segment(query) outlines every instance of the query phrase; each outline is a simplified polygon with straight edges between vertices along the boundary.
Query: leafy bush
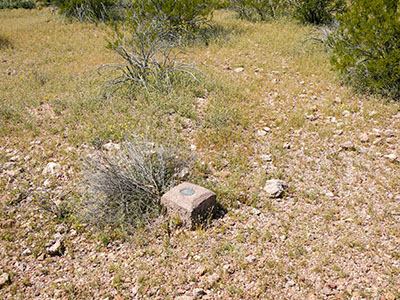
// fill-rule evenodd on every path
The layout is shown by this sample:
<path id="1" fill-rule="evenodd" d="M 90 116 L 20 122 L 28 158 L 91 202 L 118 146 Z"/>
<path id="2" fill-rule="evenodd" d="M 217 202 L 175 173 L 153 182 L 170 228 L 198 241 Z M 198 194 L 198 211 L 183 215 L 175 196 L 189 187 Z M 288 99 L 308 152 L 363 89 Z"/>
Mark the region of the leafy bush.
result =
<path id="1" fill-rule="evenodd" d="M 294 4 L 296 8 L 294 14 L 297 19 L 304 23 L 309 23 L 317 25 L 324 24 L 329 24 L 333 22 L 334 18 L 334 14 L 343 13 L 346 7 L 345 0 L 301 0 Z"/>
<path id="2" fill-rule="evenodd" d="M 265 21 L 272 17 L 273 18 L 283 14 L 288 9 L 290 5 L 289 1 L 273 0 L 230 0 L 230 6 L 232 10 L 236 11 L 241 19 L 245 19 L 250 21 L 254 21 L 258 20 Z"/>
<path id="3" fill-rule="evenodd" d="M 158 20 L 165 26 L 179 33 L 184 34 L 195 31 L 205 24 L 207 24 L 211 17 L 214 8 L 216 4 L 216 0 L 133 0 L 131 4 L 132 11 L 134 11 L 138 20 Z"/>
<path id="4" fill-rule="evenodd" d="M 118 17 L 117 13 L 119 6 L 120 2 L 113 0 L 54 0 L 53 3 L 60 8 L 60 14 L 70 19 L 76 19 L 81 22 L 86 21 L 96 23 L 109 21 Z"/>
<path id="5" fill-rule="evenodd" d="M 305 23 L 320 24 L 327 24 L 333 22 L 333 15 L 343 11 L 345 7 L 345 0 L 267 0 L 230 0 L 230 8 L 237 12 L 240 18 L 252 21 L 266 21 L 271 18 L 275 18 L 279 16 L 286 15 L 294 16 L 296 18 Z"/>
<path id="6" fill-rule="evenodd" d="M 179 38 L 177 33 L 164 25 L 158 19 L 147 21 L 145 20 L 139 21 L 135 14 L 121 24 L 114 26 L 114 41 L 109 43 L 109 47 L 114 50 L 120 55 L 124 62 L 119 64 L 106 64 L 101 67 L 100 71 L 106 68 L 112 72 L 105 77 L 114 77 L 107 81 L 104 88 L 104 92 L 109 95 L 123 86 L 143 86 L 147 91 L 149 87 L 154 87 L 158 89 L 169 89 L 172 85 L 174 80 L 179 73 L 185 73 L 195 77 L 193 73 L 194 67 L 180 61 L 180 57 L 185 54 L 183 50 L 179 48 Z"/>
<path id="7" fill-rule="evenodd" d="M 216 0 L 214 4 L 214 8 L 217 9 L 228 9 L 230 5 L 230 0 Z"/>
<path id="8" fill-rule="evenodd" d="M 18 9 L 16 8 L 32 9 L 36 7 L 36 6 L 35 2 L 32 0 L 0 0 L 0 9 Z"/>
<path id="9" fill-rule="evenodd" d="M 107 226 L 117 227 L 122 225 L 127 231 L 150 222 L 152 218 L 157 216 L 161 213 L 160 196 L 181 180 L 182 171 L 187 167 L 188 161 L 176 147 L 159 145 L 141 138 L 135 137 L 123 143 L 120 150 L 109 152 L 100 151 L 88 161 L 85 171 L 85 179 L 84 186 L 86 190 L 86 197 L 82 206 L 82 216 L 85 221 L 102 227 Z"/>
<path id="10" fill-rule="evenodd" d="M 356 0 L 344 15 L 338 18 L 338 28 L 329 36 L 328 44 L 332 49 L 332 62 L 335 68 L 343 74 L 346 81 L 352 84 L 359 89 L 382 94 L 396 99 L 400 99 L 400 13 L 397 0 Z"/>

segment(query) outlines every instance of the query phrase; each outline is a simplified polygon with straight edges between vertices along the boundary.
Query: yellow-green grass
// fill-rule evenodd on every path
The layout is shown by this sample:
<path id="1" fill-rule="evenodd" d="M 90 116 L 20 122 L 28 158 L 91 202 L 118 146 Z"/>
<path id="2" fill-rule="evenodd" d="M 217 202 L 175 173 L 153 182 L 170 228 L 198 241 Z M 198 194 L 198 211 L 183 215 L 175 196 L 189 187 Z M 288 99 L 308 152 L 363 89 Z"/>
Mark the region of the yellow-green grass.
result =
<path id="1" fill-rule="evenodd" d="M 132 285 L 137 285 L 146 299 L 171 299 L 194 286 L 210 289 L 213 299 L 324 299 L 324 287 L 332 282 L 337 285 L 331 298 L 395 299 L 400 296 L 398 241 L 400 237 L 398 222 L 400 178 L 399 162 L 386 159 L 385 155 L 399 152 L 400 119 L 394 117 L 400 105 L 387 99 L 356 94 L 349 88 L 341 85 L 338 76 L 330 69 L 329 56 L 321 44 L 305 41 L 315 29 L 286 20 L 257 24 L 241 21 L 230 12 L 216 12 L 214 21 L 225 28 L 229 34 L 207 46 L 200 44 L 189 48 L 189 59 L 202 71 L 201 83 L 186 81 L 169 95 L 122 92 L 107 100 L 98 94 L 105 79 L 97 76 L 97 69 L 102 63 L 118 62 L 119 58 L 106 47 L 107 27 L 87 24 L 65 23 L 47 10 L 19 11 L 0 11 L 0 123 L 1 165 L 11 158 L 7 149 L 17 150 L 16 165 L 24 169 L 14 177 L 2 173 L 0 189 L 2 198 L 1 221 L 21 215 L 18 227 L 1 229 L 1 262 L 10 260 L 25 247 L 32 247 L 33 256 L 40 256 L 55 229 L 50 215 L 36 212 L 34 203 L 29 202 L 20 207 L 15 203 L 29 197 L 33 187 L 41 187 L 46 178 L 41 171 L 48 161 L 54 160 L 62 164 L 65 175 L 51 181 L 55 198 L 59 187 L 74 188 L 80 177 L 81 158 L 92 150 L 81 145 L 97 146 L 109 140 L 119 141 L 125 134 L 133 132 L 161 139 L 177 139 L 183 148 L 195 145 L 197 159 L 193 180 L 217 191 L 219 201 L 228 208 L 229 213 L 206 230 L 173 232 L 171 237 L 161 230 L 148 237 L 138 233 L 128 253 L 118 248 L 113 252 L 104 247 L 111 239 L 102 232 L 98 238 L 101 242 L 72 239 L 67 245 L 66 260 L 78 270 L 68 282 L 53 283 L 42 290 L 43 294 L 85 299 L 91 293 L 87 286 L 96 291 L 95 298 L 120 296 L 128 298 Z M 0 290 L 0 294 L 21 299 L 32 294 L 36 286 L 35 279 L 27 281 L 25 272 L 10 266 L 3 268 L 13 276 L 11 286 Z M 290 189 L 287 198 L 280 201 L 266 199 L 261 187 L 268 178 L 282 178 L 289 183 Z M 45 276 L 59 270 L 50 263 L 35 270 L 35 276 Z M 90 275 L 81 268 L 87 261 L 98 264 Z M 215 272 L 220 274 L 220 281 L 210 283 L 203 279 Z M 343 150 L 340 145 L 351 140 L 356 151 Z M 238 201 L 257 207 L 262 215 L 254 214 L 249 206 L 239 206 Z M 387 137 L 381 132 L 386 129 L 395 130 L 395 137 Z M 201 265 L 206 267 L 206 275 L 198 275 L 196 269 Z M 35 257 L 19 258 L 27 264 L 35 263 Z M 258 257 L 254 263 L 245 260 L 250 254 Z M 369 141 L 361 142 L 361 133 L 369 134 Z M 270 154 L 272 162 L 262 160 L 262 154 Z M 257 130 L 269 127 L 270 131 L 260 135 Z M 78 248 L 89 248 L 90 258 Z M 80 223 L 71 224 L 80 233 Z M 242 72 L 234 72 L 239 67 L 245 68 Z M 7 202 L 13 212 L 4 207 Z"/>

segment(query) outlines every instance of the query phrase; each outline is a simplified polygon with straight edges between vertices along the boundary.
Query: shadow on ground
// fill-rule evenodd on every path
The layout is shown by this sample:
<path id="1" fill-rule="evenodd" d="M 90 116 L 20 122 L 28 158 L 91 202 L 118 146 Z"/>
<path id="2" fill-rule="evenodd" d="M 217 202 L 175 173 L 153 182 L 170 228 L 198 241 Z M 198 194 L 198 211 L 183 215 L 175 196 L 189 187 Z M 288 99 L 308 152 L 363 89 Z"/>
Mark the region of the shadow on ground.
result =
<path id="1" fill-rule="evenodd" d="M 0 50 L 8 48 L 11 48 L 12 47 L 12 43 L 5 37 L 0 35 Z"/>

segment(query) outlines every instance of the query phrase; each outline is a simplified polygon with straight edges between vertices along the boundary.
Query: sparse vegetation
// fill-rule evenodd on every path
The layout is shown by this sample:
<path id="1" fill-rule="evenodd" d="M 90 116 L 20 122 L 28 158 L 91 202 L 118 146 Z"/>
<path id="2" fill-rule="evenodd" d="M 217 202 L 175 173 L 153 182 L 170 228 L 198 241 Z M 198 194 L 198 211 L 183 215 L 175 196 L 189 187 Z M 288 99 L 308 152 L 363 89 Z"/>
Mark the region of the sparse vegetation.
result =
<path id="1" fill-rule="evenodd" d="M 235 11 L 241 19 L 252 21 L 260 20 L 261 21 L 266 21 L 277 17 L 286 14 L 287 16 L 292 6 L 290 1 L 288 0 L 281 1 L 277 0 L 230 0 L 229 7 Z"/>
<path id="2" fill-rule="evenodd" d="M 66 192 L 61 194 L 55 194 L 48 191 L 44 189 L 34 190 L 32 193 L 32 200 L 35 205 L 41 210 L 45 211 L 55 216 L 59 221 L 64 221 L 70 216 L 75 213 L 73 206 L 74 205 L 73 201 L 69 196 L 70 192 Z"/>
<path id="3" fill-rule="evenodd" d="M 150 89 L 150 98 L 142 84 L 135 86 L 135 94 L 122 87 L 107 102 L 98 92 L 111 76 L 99 77 L 96 71 L 100 65 L 118 61 L 122 57 L 116 52 L 106 48 L 108 25 L 76 22 L 64 22 L 48 8 L 40 10 L 0 10 L 0 31 L 8 46 L 0 48 L 0 278 L 4 283 L 0 289 L 0 299 L 175 299 L 182 296 L 216 299 L 398 299 L 400 294 L 399 251 L 400 152 L 397 146 L 400 142 L 400 103 L 380 95 L 357 93 L 347 85 L 343 85 L 330 64 L 330 54 L 321 43 L 303 43 L 313 27 L 289 18 L 270 18 L 265 22 L 247 22 L 230 10 L 214 11 L 210 25 L 228 30 L 230 38 L 208 43 L 185 43 L 186 50 L 203 75 L 201 83 L 177 75 L 178 84 L 166 94 L 163 90 Z M 153 209 L 128 201 L 150 190 L 146 200 L 152 202 L 163 192 L 150 180 L 140 180 L 140 185 L 132 184 L 132 174 L 152 174 L 152 168 L 137 173 L 135 160 L 129 162 L 124 146 L 125 137 L 132 132 L 155 143 L 149 146 L 154 152 L 139 151 L 140 155 L 157 161 L 158 145 L 168 145 L 172 139 L 177 148 L 196 157 L 190 168 L 190 181 L 213 190 L 226 213 L 219 213 L 206 227 L 190 231 L 180 226 L 179 220 L 159 216 L 150 228 L 140 225 L 159 213 L 157 201 Z M 290 187 L 282 199 L 267 198 L 264 186 L 269 179 L 283 179 Z M 64 252 L 54 257 L 48 249 L 63 240 Z M 83 168 L 83 158 L 92 156 L 92 168 Z M 88 180 L 86 193 L 81 187 L 85 174 Z M 168 151 L 163 153 L 173 161 L 177 157 Z M 130 189 L 145 185 L 143 189 L 131 194 Z M 84 218 L 85 206 L 91 213 Z M 94 204 L 104 207 L 100 211 Z"/>

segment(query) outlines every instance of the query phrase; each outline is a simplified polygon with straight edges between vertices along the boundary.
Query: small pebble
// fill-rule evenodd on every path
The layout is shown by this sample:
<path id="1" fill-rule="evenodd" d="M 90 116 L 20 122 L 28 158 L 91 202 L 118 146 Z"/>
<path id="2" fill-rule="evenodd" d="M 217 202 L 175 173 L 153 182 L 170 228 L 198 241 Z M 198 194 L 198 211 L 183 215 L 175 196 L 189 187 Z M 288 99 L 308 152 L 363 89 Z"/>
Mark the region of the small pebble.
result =
<path id="1" fill-rule="evenodd" d="M 21 254 L 23 256 L 28 256 L 32 254 L 31 250 L 28 248 L 24 250 Z"/>

